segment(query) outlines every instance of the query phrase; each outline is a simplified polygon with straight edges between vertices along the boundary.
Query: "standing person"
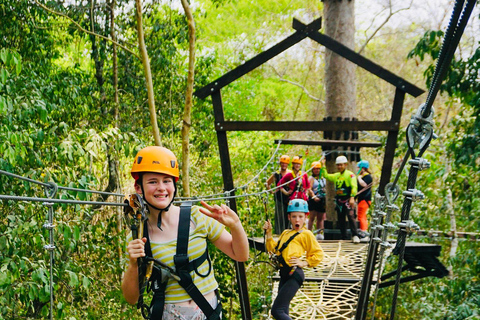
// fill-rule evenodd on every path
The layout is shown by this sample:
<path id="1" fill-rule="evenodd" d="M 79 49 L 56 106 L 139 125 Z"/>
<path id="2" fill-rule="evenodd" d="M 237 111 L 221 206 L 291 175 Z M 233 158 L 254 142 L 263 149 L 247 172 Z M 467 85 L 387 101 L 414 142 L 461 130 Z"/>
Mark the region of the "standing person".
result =
<path id="1" fill-rule="evenodd" d="M 280 281 L 277 296 L 272 306 L 271 313 L 274 318 L 278 320 L 289 320 L 289 307 L 291 301 L 302 284 L 305 278 L 303 268 L 308 267 L 316 267 L 323 259 L 324 253 L 312 232 L 305 228 L 305 224 L 306 218 L 309 212 L 307 202 L 302 199 L 294 199 L 289 202 L 288 209 L 288 217 L 293 228 L 283 231 L 277 243 L 272 236 L 272 227 L 270 221 L 266 221 L 263 228 L 266 232 L 266 245 L 267 251 L 276 255 L 280 264 Z M 306 261 L 300 258 L 305 255 Z"/>
<path id="2" fill-rule="evenodd" d="M 278 188 L 271 192 L 275 194 L 275 216 L 274 220 L 275 234 L 281 234 L 287 227 L 288 218 L 287 213 L 287 208 L 289 200 L 289 196 L 282 193 Z M 290 157 L 287 155 L 282 155 L 279 160 L 280 169 L 275 172 L 267 179 L 266 183 L 266 187 L 269 189 L 273 182 L 276 186 L 284 175 L 292 171 L 287 168 L 290 162 Z M 285 188 L 289 188 L 286 185 Z"/>
<path id="3" fill-rule="evenodd" d="M 354 212 L 355 199 L 354 198 L 357 192 L 357 180 L 354 173 L 346 169 L 348 162 L 347 158 L 344 156 L 338 156 L 336 159 L 336 165 L 339 172 L 332 174 L 328 174 L 325 165 L 326 159 L 321 160 L 323 165 L 321 169 L 322 176 L 326 178 L 326 179 L 335 183 L 336 194 L 335 199 L 338 222 L 341 233 L 342 240 L 347 240 L 347 235 L 345 219 L 347 216 L 352 236 L 352 241 L 359 244 L 360 240 L 358 234 Z"/>
<path id="4" fill-rule="evenodd" d="M 323 232 L 324 228 L 324 221 L 326 213 L 326 179 L 320 176 L 320 171 L 322 166 L 320 162 L 312 162 L 312 174 L 309 178 L 309 181 L 311 188 L 307 190 L 308 196 L 309 194 L 308 206 L 310 214 L 308 221 L 308 229 L 312 231 L 314 220 L 316 220 L 316 231 L 318 232 L 316 236 L 317 240 L 323 240 L 324 238 Z"/>
<path id="5" fill-rule="evenodd" d="M 358 183 L 361 188 L 357 193 L 356 197 L 357 199 L 357 213 L 360 226 L 359 236 L 362 238 L 367 238 L 369 235 L 367 231 L 368 229 L 368 223 L 367 214 L 369 207 L 370 209 L 372 194 L 371 189 L 373 181 L 369 167 L 369 162 L 365 160 L 361 160 L 357 165 L 358 169 L 357 177 Z"/>
<path id="6" fill-rule="evenodd" d="M 130 173 L 135 180 L 135 190 L 143 199 L 148 209 L 148 217 L 143 226 L 145 237 L 141 239 L 129 239 L 127 248 L 128 266 L 122 281 L 122 292 L 127 302 L 133 304 L 139 302 L 143 314 L 147 313 L 151 319 L 162 319 L 166 320 L 181 319 L 190 320 L 221 319 L 221 305 L 218 293 L 218 284 L 213 273 L 207 249 L 207 239 L 235 261 L 247 261 L 249 254 L 248 239 L 237 214 L 224 204 L 211 206 L 202 201 L 203 207 L 194 206 L 186 210 L 172 204 L 176 195 L 179 172 L 177 159 L 171 151 L 162 147 L 152 146 L 139 150 Z M 139 258 L 143 261 L 156 261 L 164 265 L 165 269 L 155 267 L 148 287 L 155 292 L 150 307 L 143 304 L 144 286 L 139 290 L 139 270 L 149 270 L 143 263 L 139 265 Z M 184 255 L 179 253 L 184 246 L 186 246 Z M 230 232 L 226 231 L 224 226 L 229 228 Z M 164 270 L 169 270 L 174 274 L 168 273 Z"/>
<path id="7" fill-rule="evenodd" d="M 277 185 L 279 186 L 289 181 L 292 181 L 286 185 L 288 189 L 284 186 L 279 189 L 284 195 L 289 196 L 289 200 L 298 199 L 302 199 L 306 201 L 309 199 L 306 194 L 306 190 L 310 188 L 310 185 L 307 174 L 302 174 L 301 167 L 303 163 L 303 159 L 299 156 L 295 156 L 292 160 L 292 172 L 287 173 L 282 178 Z M 301 178 L 294 180 L 292 180 L 296 178 L 301 176 Z"/>

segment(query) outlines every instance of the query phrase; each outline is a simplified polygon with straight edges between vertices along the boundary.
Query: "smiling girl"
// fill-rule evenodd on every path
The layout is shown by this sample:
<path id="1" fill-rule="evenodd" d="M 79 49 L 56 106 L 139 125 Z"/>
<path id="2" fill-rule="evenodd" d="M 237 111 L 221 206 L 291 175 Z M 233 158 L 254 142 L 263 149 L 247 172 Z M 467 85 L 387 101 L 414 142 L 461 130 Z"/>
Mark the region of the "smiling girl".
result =
<path id="1" fill-rule="evenodd" d="M 127 302 L 132 304 L 137 303 L 142 294 L 139 289 L 139 268 L 144 267 L 138 263 L 139 259 L 147 256 L 162 263 L 174 271 L 176 266 L 177 239 L 181 230 L 187 230 L 188 243 L 187 262 L 186 268 L 198 293 L 195 300 L 179 282 L 179 277 L 169 277 L 162 292 L 154 290 L 159 282 L 153 284 L 154 297 L 150 308 L 142 306 L 142 313 L 149 313 L 152 320 L 157 319 L 170 320 L 177 319 L 188 320 L 221 319 L 221 306 L 218 293 L 218 286 L 213 273 L 210 258 L 202 258 L 208 256 L 207 241 L 212 242 L 217 248 L 236 261 L 247 261 L 249 253 L 248 240 L 237 214 L 225 205 L 209 205 L 202 201 L 203 207 L 191 206 L 189 223 L 181 223 L 181 208 L 172 204 L 176 195 L 179 172 L 177 159 L 171 151 L 162 147 L 152 146 L 140 150 L 135 158 L 131 173 L 135 181 L 135 189 L 147 205 L 149 214 L 143 227 L 147 236 L 142 239 L 129 239 L 127 248 L 128 264 L 122 283 L 122 292 Z M 180 270 L 176 270 L 178 276 Z"/>

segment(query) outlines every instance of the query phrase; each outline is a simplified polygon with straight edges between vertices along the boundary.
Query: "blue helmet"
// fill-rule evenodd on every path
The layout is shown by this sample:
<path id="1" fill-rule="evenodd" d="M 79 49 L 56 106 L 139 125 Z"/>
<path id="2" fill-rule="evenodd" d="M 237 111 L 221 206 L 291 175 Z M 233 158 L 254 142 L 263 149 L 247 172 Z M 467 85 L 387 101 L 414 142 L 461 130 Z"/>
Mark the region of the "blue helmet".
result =
<path id="1" fill-rule="evenodd" d="M 294 199 L 289 201 L 287 209 L 287 213 L 294 212 L 300 212 L 309 213 L 308 207 L 308 203 L 305 200 L 301 199 Z"/>
<path id="2" fill-rule="evenodd" d="M 364 168 L 368 169 L 369 167 L 369 162 L 366 160 L 360 160 L 362 161 L 358 162 L 357 167 L 360 168 Z"/>

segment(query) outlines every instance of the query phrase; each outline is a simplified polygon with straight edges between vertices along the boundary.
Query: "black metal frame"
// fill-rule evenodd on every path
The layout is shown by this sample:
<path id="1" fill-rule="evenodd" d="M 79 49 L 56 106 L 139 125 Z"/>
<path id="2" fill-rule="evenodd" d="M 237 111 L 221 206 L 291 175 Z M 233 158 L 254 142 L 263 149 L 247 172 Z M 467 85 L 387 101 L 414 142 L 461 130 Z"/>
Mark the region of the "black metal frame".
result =
<path id="1" fill-rule="evenodd" d="M 388 134 L 380 183 L 379 192 L 383 193 L 384 188 L 390 179 L 405 94 L 407 93 L 415 97 L 420 96 L 424 91 L 343 45 L 337 41 L 319 32 L 321 25 L 321 17 L 308 24 L 304 24 L 296 19 L 293 19 L 293 28 L 296 32 L 272 47 L 261 53 L 198 90 L 193 94 L 202 100 L 211 95 L 213 105 L 215 122 L 225 190 L 233 190 L 234 186 L 227 137 L 227 131 L 353 131 L 387 131 Z M 371 73 L 393 85 L 396 89 L 391 118 L 387 121 L 229 121 L 225 121 L 221 93 L 221 89 L 279 54 L 307 37 L 323 45 L 328 49 L 363 68 Z M 374 243 L 370 245 L 365 273 L 356 314 L 366 314 L 366 305 L 368 301 L 371 280 L 375 263 L 375 257 L 378 245 Z M 235 263 L 240 296 L 243 319 L 252 319 L 249 301 L 244 263 Z M 233 210 L 236 210 L 236 200 L 231 198 L 230 203 Z M 330 141 L 329 146 L 336 145 L 344 145 L 344 142 L 336 143 Z M 354 142 L 357 147 L 361 147 L 358 142 Z"/>
<path id="2" fill-rule="evenodd" d="M 431 276 L 439 278 L 447 276 L 449 272 L 441 262 L 437 258 L 440 254 L 442 246 L 434 244 L 412 243 L 406 243 L 404 257 L 406 264 L 402 266 L 402 272 L 407 270 L 415 274 L 400 278 L 400 283 L 403 283 Z M 395 280 L 385 281 L 395 276 L 397 272 L 396 270 L 382 276 L 379 286 L 381 288 L 395 285 Z"/>

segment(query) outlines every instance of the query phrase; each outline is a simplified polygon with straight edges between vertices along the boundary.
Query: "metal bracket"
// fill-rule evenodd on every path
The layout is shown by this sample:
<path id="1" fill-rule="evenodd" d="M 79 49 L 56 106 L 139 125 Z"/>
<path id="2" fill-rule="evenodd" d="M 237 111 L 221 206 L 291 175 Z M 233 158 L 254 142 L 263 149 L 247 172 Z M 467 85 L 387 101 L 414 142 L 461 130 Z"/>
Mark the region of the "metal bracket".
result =
<path id="1" fill-rule="evenodd" d="M 433 131 L 433 126 L 434 124 L 433 119 L 434 111 L 433 106 L 428 117 L 424 118 L 422 114 L 425 107 L 425 103 L 423 103 L 418 109 L 416 114 L 411 117 L 410 123 L 407 129 L 407 142 L 410 148 L 413 148 L 417 146 L 422 150 L 429 142 L 432 138 L 436 139 L 437 137 Z"/>
<path id="2" fill-rule="evenodd" d="M 415 168 L 421 171 L 427 169 L 428 169 L 432 166 L 431 165 L 429 161 L 423 158 L 417 158 L 409 160 L 409 164 L 414 168 Z"/>
<path id="3" fill-rule="evenodd" d="M 416 231 L 420 229 L 419 227 L 414 221 L 410 220 L 405 220 L 407 221 L 404 221 L 397 223 L 397 225 L 400 229 L 402 231 L 406 232 L 407 234 L 411 234 Z"/>
<path id="4" fill-rule="evenodd" d="M 414 189 L 409 189 L 405 191 L 404 190 L 403 194 L 407 199 L 411 199 L 409 200 L 416 202 L 414 201 L 422 200 L 426 197 L 425 196 L 420 190 Z"/>

